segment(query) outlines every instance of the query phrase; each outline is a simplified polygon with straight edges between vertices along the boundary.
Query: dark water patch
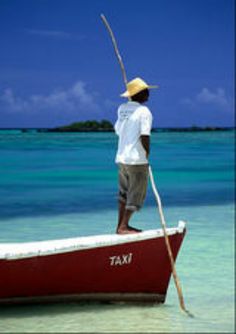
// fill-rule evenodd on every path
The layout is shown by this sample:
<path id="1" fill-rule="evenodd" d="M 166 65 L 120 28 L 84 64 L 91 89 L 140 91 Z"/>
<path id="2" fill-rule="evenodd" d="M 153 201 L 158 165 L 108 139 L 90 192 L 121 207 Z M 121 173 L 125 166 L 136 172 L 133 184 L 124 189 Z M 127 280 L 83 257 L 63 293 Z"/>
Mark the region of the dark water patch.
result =
<path id="1" fill-rule="evenodd" d="M 0 205 L 0 225 L 1 223 L 1 219 L 8 219 L 24 217 L 57 216 L 56 215 L 76 213 L 76 214 L 85 213 L 90 213 L 109 210 L 117 210 L 117 197 L 115 193 L 111 192 L 107 193 L 97 193 L 97 196 L 92 197 L 86 194 L 78 199 L 74 198 L 53 200 L 48 201 L 43 199 L 29 203 L 23 200 L 18 199 L 7 204 L 4 200 Z M 204 206 L 226 205 L 234 203 L 235 199 L 234 189 L 222 188 L 219 190 L 199 190 L 195 192 L 187 191 L 187 190 L 176 193 L 160 192 L 163 207 L 188 207 L 191 211 L 191 207 Z M 149 193 L 147 196 L 143 210 L 147 207 L 155 207 L 156 203 L 153 194 Z"/>

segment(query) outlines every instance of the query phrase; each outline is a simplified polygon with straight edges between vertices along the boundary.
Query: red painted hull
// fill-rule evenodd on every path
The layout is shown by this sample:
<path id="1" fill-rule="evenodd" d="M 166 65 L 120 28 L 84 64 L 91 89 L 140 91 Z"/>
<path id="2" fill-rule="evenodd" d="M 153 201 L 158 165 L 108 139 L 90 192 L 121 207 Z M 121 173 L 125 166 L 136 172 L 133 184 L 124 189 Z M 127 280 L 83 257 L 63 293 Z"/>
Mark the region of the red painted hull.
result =
<path id="1" fill-rule="evenodd" d="M 70 299 L 87 300 L 143 300 L 164 302 L 171 274 L 171 268 L 165 243 L 164 236 L 145 240 L 141 240 L 121 244 L 98 247 L 89 249 L 77 250 L 61 253 L 52 254 L 13 259 L 0 259 L 0 303 L 5 303 L 35 301 L 45 301 Z M 175 260 L 179 250 L 185 234 L 185 228 L 182 233 L 176 233 L 169 236 L 170 243 Z"/>

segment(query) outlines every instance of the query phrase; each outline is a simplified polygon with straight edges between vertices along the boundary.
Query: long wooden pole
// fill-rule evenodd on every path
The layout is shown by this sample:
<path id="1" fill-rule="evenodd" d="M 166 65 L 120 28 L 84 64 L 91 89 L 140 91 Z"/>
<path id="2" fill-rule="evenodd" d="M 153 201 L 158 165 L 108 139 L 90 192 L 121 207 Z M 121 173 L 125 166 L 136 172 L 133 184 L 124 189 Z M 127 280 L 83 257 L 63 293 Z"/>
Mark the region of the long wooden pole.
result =
<path id="1" fill-rule="evenodd" d="M 171 248 L 167 231 L 166 226 L 166 224 L 162 207 L 161 199 L 157 190 L 154 179 L 151 167 L 149 164 L 149 174 L 152 187 L 157 203 L 161 220 L 161 223 L 165 239 L 165 241 L 170 261 L 171 265 L 172 272 L 174 280 L 178 295 L 179 299 L 179 303 L 182 310 L 187 313 L 190 317 L 194 316 L 187 310 L 185 306 L 184 299 L 180 282 L 176 271 L 175 264 L 172 251 Z"/>
<path id="2" fill-rule="evenodd" d="M 166 228 L 166 225 L 162 208 L 161 200 L 156 187 L 152 172 L 151 166 L 149 164 L 149 174 L 153 191 L 156 199 L 159 210 L 160 217 L 166 245 L 171 265 L 172 272 L 174 280 L 177 290 L 181 309 L 186 312 L 189 316 L 192 316 L 190 312 L 186 310 L 182 291 L 179 279 L 178 278 L 177 273 L 175 268 L 175 264 L 170 244 L 169 239 Z M 111 28 L 106 18 L 103 14 L 101 14 L 101 18 L 107 29 L 111 37 L 115 52 L 121 68 L 124 81 L 126 88 L 127 86 L 127 77 L 124 65 L 120 54 L 118 48 L 117 43 Z"/>
<path id="3" fill-rule="evenodd" d="M 101 14 L 101 18 L 107 29 L 111 37 L 115 52 L 116 55 L 121 68 L 124 82 L 126 87 L 127 87 L 127 77 L 124 65 L 122 59 L 121 55 L 120 55 L 116 40 L 114 36 L 113 32 L 106 18 L 103 14 Z"/>

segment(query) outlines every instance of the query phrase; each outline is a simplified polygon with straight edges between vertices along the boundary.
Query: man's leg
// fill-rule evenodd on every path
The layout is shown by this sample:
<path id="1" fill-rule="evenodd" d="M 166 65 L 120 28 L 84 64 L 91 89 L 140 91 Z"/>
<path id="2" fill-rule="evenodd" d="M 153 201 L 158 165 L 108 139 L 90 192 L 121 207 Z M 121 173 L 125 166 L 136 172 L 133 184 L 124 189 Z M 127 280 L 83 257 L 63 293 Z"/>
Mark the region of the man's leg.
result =
<path id="1" fill-rule="evenodd" d="M 120 226 L 124 216 L 126 203 L 120 200 L 119 203 L 119 211 L 118 218 L 118 222 L 117 231 L 119 227 Z"/>
<path id="2" fill-rule="evenodd" d="M 116 231 L 119 234 L 125 234 L 141 232 L 141 230 L 134 228 L 129 226 L 129 221 L 135 209 L 131 210 L 132 209 L 126 209 L 127 201 L 127 194 L 129 190 L 130 185 L 129 184 L 129 179 L 130 177 L 127 172 L 127 166 L 120 164 L 119 167 L 119 191 L 120 195 L 119 206 L 118 223 Z"/>
<path id="3" fill-rule="evenodd" d="M 133 165 L 129 166 L 126 166 L 127 181 L 126 192 L 127 199 L 123 199 L 123 203 L 120 203 L 119 212 L 119 217 L 117 229 L 117 233 L 122 234 L 134 233 L 141 232 L 141 230 L 129 226 L 129 222 L 132 215 L 134 211 L 142 207 L 146 194 L 148 179 L 148 165 Z"/>
<path id="4" fill-rule="evenodd" d="M 129 221 L 134 211 L 130 210 L 125 208 L 126 204 L 125 202 L 119 201 L 119 213 L 118 224 L 116 232 L 119 234 L 124 234 L 137 233 L 142 231 L 140 230 L 129 226 Z"/>

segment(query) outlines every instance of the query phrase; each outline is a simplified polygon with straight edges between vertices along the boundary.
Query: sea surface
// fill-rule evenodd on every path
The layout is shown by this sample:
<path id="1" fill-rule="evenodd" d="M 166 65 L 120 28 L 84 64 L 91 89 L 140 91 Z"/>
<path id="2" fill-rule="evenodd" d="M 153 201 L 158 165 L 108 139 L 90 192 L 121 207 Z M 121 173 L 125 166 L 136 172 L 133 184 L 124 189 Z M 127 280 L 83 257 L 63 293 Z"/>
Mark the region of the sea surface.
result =
<path id="1" fill-rule="evenodd" d="M 234 242 L 235 237 L 234 226 L 235 209 L 234 198 L 234 172 L 235 164 L 234 155 L 235 135 L 234 131 L 221 131 L 217 132 L 161 132 L 152 134 L 150 162 L 162 203 L 167 225 L 170 227 L 178 225 L 178 220 L 187 220 L 187 233 L 176 263 L 176 268 L 183 290 L 186 308 L 194 314 L 194 318 L 187 317 L 179 308 L 178 298 L 173 279 L 169 286 L 166 303 L 162 305 L 152 304 L 106 304 L 66 303 L 60 304 L 0 307 L 0 332 L 6 333 L 19 332 L 85 332 L 182 333 L 233 333 L 235 329 L 234 316 L 235 283 L 234 276 L 235 267 Z M 117 170 L 114 161 L 117 139 L 114 133 L 44 133 L 1 130 L 0 138 L 0 243 L 21 242 L 65 238 L 89 235 L 115 233 L 117 219 Z M 144 229 L 160 228 L 160 220 L 150 184 L 144 208 L 132 217 L 132 225 Z"/>

